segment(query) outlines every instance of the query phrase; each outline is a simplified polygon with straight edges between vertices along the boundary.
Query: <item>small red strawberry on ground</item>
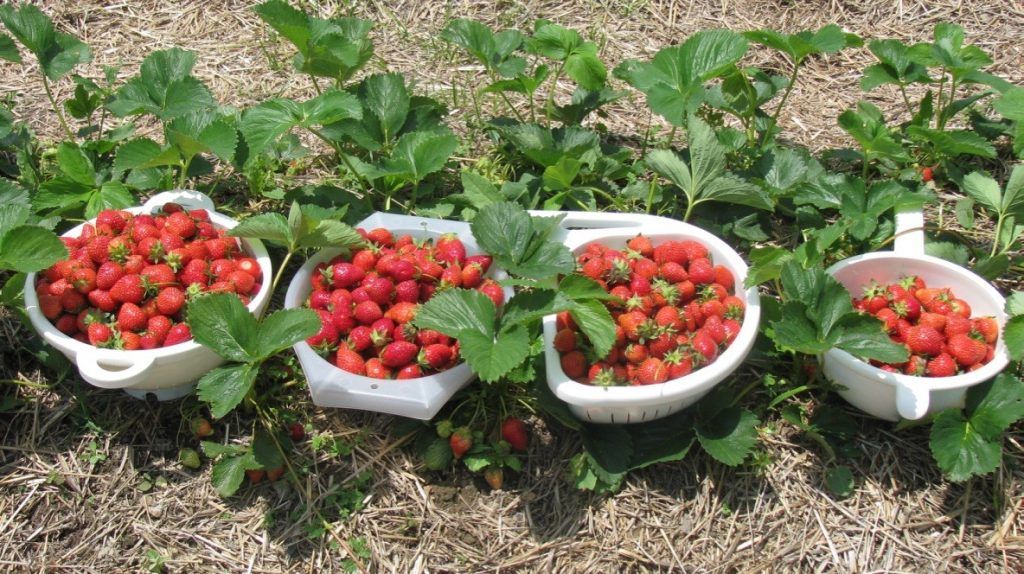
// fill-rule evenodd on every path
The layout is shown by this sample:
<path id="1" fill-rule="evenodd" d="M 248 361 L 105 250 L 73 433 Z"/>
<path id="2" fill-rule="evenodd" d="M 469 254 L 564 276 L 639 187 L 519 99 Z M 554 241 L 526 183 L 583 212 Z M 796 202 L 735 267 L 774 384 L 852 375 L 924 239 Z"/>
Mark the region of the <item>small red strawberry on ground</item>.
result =
<path id="1" fill-rule="evenodd" d="M 205 418 L 201 417 L 197 417 L 190 420 L 190 430 L 195 437 L 202 439 L 210 436 L 214 433 L 211 423 Z"/>
<path id="2" fill-rule="evenodd" d="M 293 422 L 288 427 L 288 432 L 290 437 L 293 442 L 299 442 L 305 439 L 306 434 L 304 426 L 298 422 Z"/>
<path id="3" fill-rule="evenodd" d="M 512 450 L 519 452 L 526 452 L 528 445 L 528 432 L 525 423 L 520 419 L 515 417 L 509 416 L 503 422 L 501 426 L 501 434 L 503 439 L 511 446 Z"/>
<path id="4" fill-rule="evenodd" d="M 251 485 L 257 485 L 263 481 L 266 475 L 265 471 L 261 469 L 248 469 L 245 471 L 248 479 Z"/>
<path id="5" fill-rule="evenodd" d="M 453 432 L 449 438 L 449 444 L 455 459 L 460 459 L 469 451 L 473 444 L 472 434 L 468 427 L 460 427 Z"/>

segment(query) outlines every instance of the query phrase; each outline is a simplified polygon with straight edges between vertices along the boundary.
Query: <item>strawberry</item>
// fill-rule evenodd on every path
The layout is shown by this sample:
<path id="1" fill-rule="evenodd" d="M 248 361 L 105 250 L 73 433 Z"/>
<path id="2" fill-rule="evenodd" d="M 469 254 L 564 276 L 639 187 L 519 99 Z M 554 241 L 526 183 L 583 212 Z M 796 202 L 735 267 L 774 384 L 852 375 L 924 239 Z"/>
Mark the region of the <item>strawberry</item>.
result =
<path id="1" fill-rule="evenodd" d="M 382 379 L 390 379 L 392 375 L 392 371 L 378 358 L 374 357 L 367 360 L 365 364 L 366 377 Z"/>
<path id="2" fill-rule="evenodd" d="M 248 273 L 237 269 L 228 274 L 227 281 L 233 285 L 236 293 L 243 294 L 247 294 L 252 293 L 256 283 L 254 277 Z"/>
<path id="3" fill-rule="evenodd" d="M 190 329 L 186 323 L 178 323 L 173 326 L 167 334 L 163 342 L 165 347 L 177 344 L 191 340 L 191 334 Z"/>
<path id="4" fill-rule="evenodd" d="M 689 275 L 683 265 L 672 261 L 669 261 L 662 264 L 659 269 L 659 275 L 665 280 L 672 283 L 676 283 L 684 281 L 688 279 Z"/>
<path id="5" fill-rule="evenodd" d="M 266 475 L 267 479 L 271 482 L 275 482 L 282 476 L 284 472 L 284 466 L 280 466 L 266 471 Z"/>
<path id="6" fill-rule="evenodd" d="M 452 352 L 450 346 L 443 344 L 437 343 L 422 348 L 417 359 L 419 364 L 434 370 L 439 370 L 445 367 L 452 358 Z"/>
<path id="7" fill-rule="evenodd" d="M 165 221 L 164 229 L 177 236 L 185 239 L 190 238 L 196 233 L 197 229 L 196 225 L 192 218 L 184 212 L 176 212 L 169 215 Z"/>
<path id="8" fill-rule="evenodd" d="M 997 340 L 999 332 L 999 327 L 998 323 L 994 317 L 981 317 L 973 320 L 973 331 L 977 332 L 982 338 L 986 344 L 993 345 Z"/>
<path id="9" fill-rule="evenodd" d="M 501 431 L 502 439 L 509 443 L 512 450 L 519 452 L 525 452 L 528 447 L 528 432 L 525 423 L 521 420 L 512 416 L 508 416 L 503 422 L 501 426 Z"/>
<path id="10" fill-rule="evenodd" d="M 971 307 L 967 302 L 961 299 L 951 299 L 949 302 L 951 312 L 965 318 L 970 318 L 971 314 Z"/>
<path id="11" fill-rule="evenodd" d="M 250 257 L 244 257 L 236 260 L 236 269 L 239 271 L 243 271 L 251 275 L 258 283 L 262 278 L 262 269 L 256 260 Z"/>
<path id="12" fill-rule="evenodd" d="M 954 313 L 947 316 L 945 327 L 943 333 L 947 339 L 958 334 L 969 334 L 973 327 L 973 322 L 969 319 L 961 316 L 958 314 Z"/>
<path id="13" fill-rule="evenodd" d="M 343 345 L 338 348 L 335 359 L 335 365 L 342 370 L 358 375 L 366 375 L 366 365 L 364 359 L 359 354 Z"/>
<path id="14" fill-rule="evenodd" d="M 686 247 L 680 242 L 669 240 L 655 247 L 652 253 L 654 262 L 660 265 L 670 261 L 681 265 L 685 265 L 689 259 Z"/>
<path id="15" fill-rule="evenodd" d="M 918 320 L 918 325 L 930 327 L 938 331 L 943 331 L 947 320 L 946 316 L 941 314 L 929 312 L 922 312 Z"/>
<path id="16" fill-rule="evenodd" d="M 700 285 L 713 283 L 715 279 L 715 274 L 713 265 L 706 257 L 699 257 L 690 261 L 687 270 L 689 275 L 688 279 L 696 285 Z"/>
<path id="17" fill-rule="evenodd" d="M 160 291 L 156 299 L 157 308 L 161 314 L 170 316 L 178 313 L 184 305 L 186 300 L 186 295 L 184 291 L 177 287 L 167 287 Z"/>
<path id="18" fill-rule="evenodd" d="M 980 363 L 984 361 L 987 351 L 987 347 L 984 342 L 971 337 L 966 334 L 956 334 L 948 338 L 947 345 L 948 353 L 952 356 L 961 367 L 967 368 Z"/>
<path id="19" fill-rule="evenodd" d="M 685 240 L 680 243 L 681 247 L 686 254 L 688 260 L 691 261 L 700 258 L 706 258 L 709 256 L 709 252 L 707 248 L 699 242 L 694 240 Z"/>
<path id="20" fill-rule="evenodd" d="M 372 301 L 367 300 L 360 303 L 355 306 L 353 313 L 357 321 L 361 324 L 368 325 L 381 318 L 384 316 L 380 306 Z"/>
<path id="21" fill-rule="evenodd" d="M 397 341 L 389 344 L 383 348 L 380 354 L 380 359 L 386 366 L 394 368 L 400 368 L 414 361 L 419 351 L 419 347 L 413 343 L 401 341 Z"/>
<path id="22" fill-rule="evenodd" d="M 375 228 L 367 233 L 366 239 L 382 247 L 389 247 L 394 245 L 394 238 L 389 230 L 382 228 Z"/>
<path id="23" fill-rule="evenodd" d="M 933 181 L 934 175 L 933 168 L 926 166 L 920 168 L 919 167 L 922 181 L 926 183 Z"/>
<path id="24" fill-rule="evenodd" d="M 928 361 L 926 367 L 926 374 L 931 377 L 943 377 L 954 376 L 956 373 L 956 362 L 953 357 L 946 353 L 941 353 L 934 358 Z"/>
<path id="25" fill-rule="evenodd" d="M 70 314 L 64 314 L 59 318 L 55 324 L 55 327 L 61 332 L 70 336 L 74 335 L 78 333 L 77 320 L 77 316 Z"/>
<path id="26" fill-rule="evenodd" d="M 411 279 L 395 284 L 395 302 L 410 302 L 414 303 L 419 301 L 420 297 L 420 286 L 416 281 Z"/>
<path id="27" fill-rule="evenodd" d="M 121 342 L 121 348 L 124 350 L 137 350 L 141 348 L 141 337 L 136 333 L 129 331 L 121 331 L 118 335 Z"/>
<path id="28" fill-rule="evenodd" d="M 714 340 L 703 328 L 694 333 L 690 343 L 694 350 L 700 360 L 701 364 L 708 364 L 714 361 L 718 355 L 718 347 Z"/>
<path id="29" fill-rule="evenodd" d="M 178 276 L 180 283 L 184 286 L 195 284 L 205 287 L 209 284 L 209 263 L 204 259 L 191 259 L 185 266 Z"/>
<path id="30" fill-rule="evenodd" d="M 472 432 L 466 427 L 460 427 L 453 432 L 449 438 L 449 444 L 453 454 L 454 458 L 459 459 L 469 451 L 473 444 Z"/>
<path id="31" fill-rule="evenodd" d="M 908 361 L 903 368 L 903 373 L 912 376 L 923 376 L 926 374 L 928 361 L 925 357 L 918 355 L 911 355 Z"/>
<path id="32" fill-rule="evenodd" d="M 206 438 L 212 435 L 214 431 L 210 422 L 206 419 L 202 417 L 196 417 L 189 421 L 191 431 L 196 438 Z"/>
<path id="33" fill-rule="evenodd" d="M 944 340 L 943 335 L 933 328 L 926 326 L 918 325 L 910 328 L 904 338 L 904 342 L 913 354 L 922 355 L 933 357 L 942 353 Z"/>
<path id="34" fill-rule="evenodd" d="M 499 284 L 491 279 L 487 279 L 483 283 L 477 290 L 481 292 L 489 298 L 490 298 L 496 307 L 501 307 L 504 302 L 505 293 Z"/>
<path id="35" fill-rule="evenodd" d="M 639 383 L 644 385 L 651 384 L 656 384 L 664 382 L 668 379 L 668 370 L 666 366 L 660 359 L 654 358 L 649 358 L 638 366 L 636 377 Z"/>
<path id="36" fill-rule="evenodd" d="M 145 288 L 141 276 L 136 274 L 129 274 L 123 276 L 111 287 L 110 292 L 111 297 L 115 302 L 122 303 L 129 303 L 140 304 L 145 296 Z"/>
<path id="37" fill-rule="evenodd" d="M 123 304 L 117 314 L 117 326 L 122 331 L 141 331 L 145 329 L 147 324 L 148 319 L 146 315 L 140 307 L 130 302 Z"/>
<path id="38" fill-rule="evenodd" d="M 655 249 L 650 239 L 642 234 L 638 234 L 637 236 L 627 241 L 627 248 L 637 253 L 644 258 L 649 258 L 653 256 Z"/>
<path id="39" fill-rule="evenodd" d="M 84 295 L 97 288 L 96 277 L 96 272 L 90 268 L 79 268 L 72 272 L 70 282 L 74 289 Z"/>
<path id="40" fill-rule="evenodd" d="M 440 237 L 434 245 L 433 256 L 437 261 L 451 265 L 457 265 L 460 267 L 465 263 L 466 257 L 466 250 L 463 243 L 458 238 L 455 234 L 445 234 Z"/>
<path id="41" fill-rule="evenodd" d="M 410 323 L 414 320 L 420 306 L 416 303 L 400 302 L 395 304 L 383 315 L 398 324 L 405 324 Z"/>
<path id="42" fill-rule="evenodd" d="M 580 270 L 582 274 L 592 279 L 597 280 L 603 279 L 610 267 L 604 259 L 591 259 L 584 264 Z"/>
<path id="43" fill-rule="evenodd" d="M 668 367 L 668 379 L 676 379 L 687 375 L 693 371 L 693 359 L 687 354 L 685 354 L 678 350 L 674 350 L 667 354 L 663 359 L 663 363 Z"/>
<path id="44" fill-rule="evenodd" d="M 347 262 L 343 262 L 332 265 L 332 283 L 335 288 L 347 288 L 360 282 L 365 277 L 365 272 L 363 268 Z"/>
<path id="45" fill-rule="evenodd" d="M 395 376 L 396 380 L 403 380 L 419 378 L 423 376 L 422 368 L 417 364 L 413 363 L 405 366 L 400 369 Z"/>
<path id="46" fill-rule="evenodd" d="M 587 367 L 586 359 L 582 352 L 575 350 L 561 356 L 561 366 L 566 375 L 572 379 L 579 379 L 586 373 Z"/>
<path id="47" fill-rule="evenodd" d="M 576 333 L 570 329 L 566 328 L 557 332 L 552 345 L 561 353 L 566 353 L 576 349 Z"/>
<path id="48" fill-rule="evenodd" d="M 486 481 L 492 490 L 500 490 L 503 485 L 503 471 L 501 467 L 490 466 L 485 469 L 483 474 Z"/>
<path id="49" fill-rule="evenodd" d="M 109 326 L 103 323 L 95 322 L 88 325 L 87 332 L 89 343 L 94 346 L 103 347 L 108 346 L 111 342 L 113 333 Z"/>
<path id="50" fill-rule="evenodd" d="M 84 295 L 74 289 L 68 288 L 60 297 L 61 306 L 67 313 L 77 313 L 83 309 L 86 305 L 87 301 Z"/>
<path id="51" fill-rule="evenodd" d="M 259 484 L 265 478 L 266 472 L 261 469 L 247 469 L 245 472 L 250 484 L 255 485 Z"/>
<path id="52" fill-rule="evenodd" d="M 40 309 L 44 316 L 51 321 L 55 320 L 59 317 L 63 310 L 61 303 L 60 297 L 47 293 L 38 296 Z"/>

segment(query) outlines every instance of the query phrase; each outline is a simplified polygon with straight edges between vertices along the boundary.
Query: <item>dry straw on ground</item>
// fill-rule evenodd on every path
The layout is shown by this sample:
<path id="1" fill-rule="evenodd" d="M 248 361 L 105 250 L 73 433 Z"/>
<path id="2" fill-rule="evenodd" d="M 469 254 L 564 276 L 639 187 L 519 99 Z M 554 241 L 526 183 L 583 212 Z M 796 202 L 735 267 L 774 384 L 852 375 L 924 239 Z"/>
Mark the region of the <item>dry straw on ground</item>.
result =
<path id="1" fill-rule="evenodd" d="M 26 402 L 0 418 L 0 570 L 118 572 L 144 569 L 161 559 L 171 571 L 335 572 L 347 566 L 373 572 L 642 572 L 881 571 L 992 572 L 1024 570 L 1021 435 L 1009 437 L 1003 469 L 993 477 L 958 486 L 942 480 L 928 453 L 926 429 L 893 432 L 890 425 L 862 419 L 854 468 L 858 488 L 848 499 L 836 500 L 823 486 L 825 466 L 815 447 L 778 419 L 763 430 L 762 469 L 728 469 L 700 454 L 633 474 L 620 493 L 606 498 L 574 490 L 561 475 L 579 445 L 570 434 L 538 424 L 525 472 L 494 494 L 463 471 L 448 476 L 428 473 L 386 434 L 387 416 L 316 409 L 306 401 L 293 405 L 322 433 L 332 433 L 354 449 L 347 454 L 307 454 L 304 493 L 264 486 L 223 501 L 210 487 L 209 464 L 198 472 L 185 471 L 174 461 L 179 445 L 192 443 L 177 421 L 192 402 L 148 405 L 113 392 L 92 391 L 74 378 L 45 375 L 18 345 L 28 335 L 12 317 L 3 315 L 0 375 L 21 384 Z M 995 73 L 1024 84 L 1024 10 L 1018 2 L 831 1 L 573 2 L 357 2 L 351 10 L 377 22 L 375 69 L 395 69 L 415 78 L 421 89 L 453 104 L 453 121 L 460 130 L 467 113 L 452 97 L 469 85 L 473 69 L 436 38 L 448 17 L 471 16 L 493 25 L 526 27 L 539 16 L 570 25 L 597 39 L 607 62 L 649 55 L 699 29 L 769 27 L 793 31 L 835 22 L 864 36 L 924 40 L 938 21 L 956 21 L 996 59 Z M 196 73 L 210 84 L 221 102 L 241 107 L 268 97 L 309 95 L 308 83 L 288 70 L 290 49 L 272 38 L 249 9 L 251 3 L 220 0 L 169 2 L 72 0 L 41 3 L 61 27 L 91 44 L 96 58 L 89 75 L 105 64 L 123 63 L 122 75 L 133 74 L 147 51 L 177 46 L 199 52 Z M 870 61 L 865 50 L 853 50 L 808 65 L 782 119 L 788 138 L 815 149 L 847 143 L 834 121 L 838 113 L 859 99 L 858 70 Z M 57 136 L 35 76 L 6 63 L 0 67 L 0 91 L 16 93 L 18 114 L 44 136 Z M 613 108 L 605 121 L 613 132 L 636 133 L 651 121 L 641 99 L 635 95 Z M 336 510 L 366 470 L 363 509 L 346 520 Z M 305 501 L 335 523 L 334 535 L 313 536 Z M 218 425 L 218 440 L 248 431 L 249 421 L 232 417 Z M 752 61 L 782 70 L 785 64 L 756 49 Z M 144 492 L 145 477 L 166 481 Z M 325 15 L 340 8 L 327 1 L 318 8 Z M 883 92 L 878 99 L 889 108 L 896 100 Z"/>

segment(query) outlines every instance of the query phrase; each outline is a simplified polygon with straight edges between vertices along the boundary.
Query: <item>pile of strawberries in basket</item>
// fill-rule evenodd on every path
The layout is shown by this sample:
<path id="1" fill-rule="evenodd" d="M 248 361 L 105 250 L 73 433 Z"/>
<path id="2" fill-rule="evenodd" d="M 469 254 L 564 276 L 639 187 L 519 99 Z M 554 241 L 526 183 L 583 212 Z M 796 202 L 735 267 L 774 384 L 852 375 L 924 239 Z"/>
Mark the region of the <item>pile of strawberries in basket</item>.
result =
<path id="1" fill-rule="evenodd" d="M 93 223 L 85 224 L 80 236 L 62 238 L 71 256 L 40 273 L 35 287 L 41 312 L 63 333 L 94 346 L 127 350 L 152 349 L 177 344 L 191 339 L 190 329 L 184 321 L 184 306 L 190 297 L 203 292 L 235 292 L 245 304 L 260 290 L 262 274 L 259 264 L 240 250 L 238 242 L 213 225 L 207 212 L 201 209 L 187 210 L 175 203 L 167 203 L 156 213 L 135 215 L 126 211 L 102 210 Z"/>
<path id="2" fill-rule="evenodd" d="M 883 370 L 915 376 L 946 377 L 975 370 L 992 360 L 999 331 L 999 324 L 994 317 L 973 317 L 971 307 L 947 288 L 929 288 L 920 277 L 908 276 L 895 283 L 883 285 L 873 281 L 865 288 L 863 297 L 852 301 L 856 309 L 875 315 L 884 322 L 892 340 L 905 345 L 910 353 L 908 362 L 900 364 L 871 363 Z"/>
<path id="3" fill-rule="evenodd" d="M 562 370 L 571 378 L 583 383 L 603 386 L 656 384 L 681 377 L 714 361 L 736 338 L 740 330 L 745 308 L 744 300 L 734 295 L 735 279 L 730 270 L 711 261 L 708 249 L 699 242 L 668 240 L 655 246 L 647 236 L 639 235 L 627 241 L 626 250 L 617 250 L 596 242 L 587 245 L 577 259 L 581 273 L 599 282 L 615 299 L 606 304 L 617 324 L 615 344 L 605 357 L 597 356 L 568 313 L 559 314 L 554 346 L 560 352 Z"/>
<path id="4" fill-rule="evenodd" d="M 367 241 L 367 246 L 354 252 L 350 256 L 340 255 L 314 268 L 308 306 L 320 315 L 321 330 L 306 341 L 321 353 L 333 353 L 335 366 L 353 374 L 382 379 L 413 379 L 450 368 L 459 362 L 459 342 L 434 330 L 417 330 L 412 324 L 421 303 L 428 301 L 438 291 L 450 288 L 476 289 L 485 294 L 499 307 L 504 301 L 504 292 L 498 283 L 485 277 L 493 260 L 487 255 L 467 255 L 465 245 L 455 235 L 445 235 L 433 240 L 417 240 L 408 234 L 395 238 L 388 229 L 377 228 L 370 231 L 358 230 Z"/>

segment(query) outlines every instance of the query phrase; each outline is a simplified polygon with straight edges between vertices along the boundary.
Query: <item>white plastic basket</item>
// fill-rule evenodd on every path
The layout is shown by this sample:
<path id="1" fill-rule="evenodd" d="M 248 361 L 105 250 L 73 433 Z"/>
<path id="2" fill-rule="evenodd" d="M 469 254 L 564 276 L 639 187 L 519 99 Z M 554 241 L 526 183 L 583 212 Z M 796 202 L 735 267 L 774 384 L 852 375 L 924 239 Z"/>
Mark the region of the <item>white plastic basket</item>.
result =
<path id="1" fill-rule="evenodd" d="M 891 283 L 907 275 L 919 275 L 929 287 L 946 287 L 970 305 L 973 316 L 995 316 L 1000 326 L 1000 337 L 995 348 L 995 357 L 980 369 L 969 373 L 943 378 L 919 377 L 882 371 L 840 349 L 832 349 L 823 354 L 823 375 L 845 388 L 838 392 L 844 399 L 865 412 L 879 418 L 894 421 L 903 419 L 916 420 L 948 408 L 963 407 L 967 389 L 994 377 L 1006 367 L 1009 360 L 1002 336 L 1002 328 L 1007 318 L 1004 311 L 1005 300 L 989 282 L 960 266 L 924 253 L 923 214 L 919 211 L 897 212 L 894 251 L 870 253 L 849 258 L 831 266 L 827 271 L 853 294 L 858 294 L 873 280 L 883 283 Z"/>
<path id="2" fill-rule="evenodd" d="M 308 381 L 314 404 L 319 406 L 374 411 L 425 420 L 431 419 L 455 393 L 472 381 L 475 376 L 467 364 L 462 362 L 450 369 L 432 375 L 406 380 L 386 380 L 357 375 L 342 370 L 323 358 L 303 340 L 293 347 Z M 469 255 L 481 254 L 467 223 L 376 212 L 356 225 L 369 231 L 375 228 L 388 228 L 396 237 L 407 234 L 417 239 L 436 238 L 448 233 L 454 233 L 461 239 Z M 298 308 L 304 306 L 311 290 L 311 274 L 317 264 L 328 261 L 340 253 L 340 249 L 325 249 L 309 259 L 294 276 L 285 297 L 285 308 Z M 500 279 L 505 275 L 492 264 L 486 276 Z M 511 288 L 505 288 L 506 302 L 514 293 Z"/>
<path id="3" fill-rule="evenodd" d="M 106 389 L 121 389 L 138 399 L 152 393 L 160 401 L 179 398 L 189 393 L 198 379 L 207 372 L 222 364 L 224 360 L 211 350 L 193 341 L 156 349 L 127 351 L 94 347 L 66 335 L 58 330 L 41 312 L 35 290 L 36 274 L 31 272 L 26 278 L 24 293 L 25 308 L 32 325 L 45 341 L 60 351 L 77 366 L 82 379 L 95 386 Z M 134 214 L 149 213 L 168 202 L 176 202 L 189 209 L 207 209 L 212 223 L 219 227 L 229 229 L 237 225 L 237 221 L 215 211 L 212 200 L 198 191 L 175 190 L 157 194 L 142 206 L 125 209 Z M 262 314 L 270 298 L 270 279 L 273 275 L 270 258 L 262 242 L 254 239 L 242 239 L 241 243 L 244 250 L 259 263 L 263 277 L 261 289 L 250 301 L 248 308 L 258 316 Z M 64 237 L 78 237 L 85 223 L 65 232 Z"/>
<path id="4" fill-rule="evenodd" d="M 718 237 L 693 225 L 666 218 L 649 215 L 577 212 L 561 212 L 567 215 L 562 222 L 561 240 L 577 255 L 585 245 L 596 241 L 621 249 L 628 240 L 641 233 L 657 244 L 670 239 L 699 241 L 708 248 L 713 262 L 727 267 L 734 274 L 737 293 L 747 304 L 740 332 L 732 344 L 712 363 L 686 376 L 655 385 L 619 387 L 600 387 L 578 383 L 567 376 L 562 369 L 559 354 L 553 345 L 556 329 L 556 316 L 552 315 L 544 318 L 545 358 L 548 385 L 557 397 L 567 403 L 571 411 L 580 419 L 591 422 L 625 424 L 646 422 L 665 417 L 696 402 L 739 367 L 749 353 L 756 338 L 760 316 L 760 304 L 756 286 L 742 291 L 748 268 L 739 254 Z M 557 212 L 532 212 L 539 216 L 551 216 Z"/>

